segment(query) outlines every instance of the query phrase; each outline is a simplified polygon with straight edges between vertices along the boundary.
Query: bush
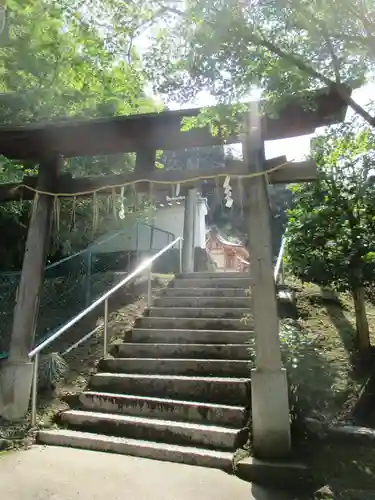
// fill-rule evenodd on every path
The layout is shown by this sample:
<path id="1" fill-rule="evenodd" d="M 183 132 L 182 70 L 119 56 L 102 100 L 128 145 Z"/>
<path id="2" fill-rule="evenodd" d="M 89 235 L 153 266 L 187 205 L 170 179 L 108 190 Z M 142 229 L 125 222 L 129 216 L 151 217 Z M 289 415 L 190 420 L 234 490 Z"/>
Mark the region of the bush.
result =
<path id="1" fill-rule="evenodd" d="M 54 390 L 59 382 L 64 379 L 67 374 L 69 369 L 68 365 L 64 359 L 56 352 L 54 352 L 41 357 L 39 365 L 38 374 L 38 384 L 40 390 Z"/>

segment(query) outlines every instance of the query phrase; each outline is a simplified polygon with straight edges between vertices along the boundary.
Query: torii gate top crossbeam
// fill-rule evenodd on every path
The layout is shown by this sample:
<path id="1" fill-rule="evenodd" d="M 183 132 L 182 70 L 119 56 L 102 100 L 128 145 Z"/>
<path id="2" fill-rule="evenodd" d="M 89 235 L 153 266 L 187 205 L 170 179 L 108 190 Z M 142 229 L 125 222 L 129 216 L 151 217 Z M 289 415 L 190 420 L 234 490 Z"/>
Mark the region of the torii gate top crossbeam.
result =
<path id="1" fill-rule="evenodd" d="M 223 138 L 219 136 L 212 136 L 208 128 L 198 128 L 188 131 L 181 131 L 181 122 L 184 117 L 194 117 L 200 113 L 200 108 L 156 113 L 100 119 L 82 120 L 71 119 L 60 122 L 37 123 L 20 126 L 0 126 L 0 154 L 10 159 L 27 160 L 37 162 L 46 157 L 57 154 L 66 157 L 90 156 L 150 150 L 171 150 L 239 142 L 239 136 Z M 264 140 L 272 140 L 286 138 L 311 133 L 318 127 L 343 121 L 347 106 L 335 89 L 329 91 L 325 90 L 311 96 L 311 110 L 296 102 L 288 102 L 277 118 L 263 117 Z"/>

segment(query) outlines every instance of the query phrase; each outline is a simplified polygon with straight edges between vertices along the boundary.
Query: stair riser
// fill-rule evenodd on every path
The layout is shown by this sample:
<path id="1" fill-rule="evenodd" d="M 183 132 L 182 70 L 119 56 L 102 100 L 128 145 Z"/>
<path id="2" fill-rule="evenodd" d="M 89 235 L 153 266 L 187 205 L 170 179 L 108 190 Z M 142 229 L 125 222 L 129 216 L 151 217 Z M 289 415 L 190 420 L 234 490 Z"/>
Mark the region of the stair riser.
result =
<path id="1" fill-rule="evenodd" d="M 254 337 L 254 332 L 250 331 L 231 331 L 219 330 L 215 331 L 193 330 L 188 329 L 184 330 L 139 329 L 135 329 L 126 333 L 124 337 L 124 342 L 147 343 L 189 344 L 214 344 L 238 344 L 242 343 L 244 344 Z"/>
<path id="2" fill-rule="evenodd" d="M 154 308 L 153 307 L 148 310 L 148 317 L 155 318 L 167 318 L 171 319 L 178 318 L 195 318 L 230 319 L 241 319 L 246 315 L 251 316 L 251 310 L 247 308 L 238 309 L 232 308 L 212 308 L 204 307 L 200 308 L 186 307 L 171 307 Z"/>
<path id="3" fill-rule="evenodd" d="M 171 375 L 194 376 L 210 376 L 233 377 L 239 378 L 244 377 L 249 377 L 251 368 L 247 361 L 218 360 L 216 361 L 194 359 L 196 360 L 175 359 L 177 360 L 141 359 L 102 359 L 99 365 L 99 370 L 108 373 L 148 374 Z"/>
<path id="4" fill-rule="evenodd" d="M 97 374 L 90 380 L 90 388 L 94 390 L 106 392 L 112 392 L 122 394 L 127 394 L 185 400 L 232 405 L 242 405 L 246 406 L 250 400 L 249 394 L 250 382 L 211 381 L 179 380 L 165 378 L 159 379 L 151 376 L 146 378 L 134 379 L 134 378 L 102 376 L 102 374 Z"/>
<path id="5" fill-rule="evenodd" d="M 175 288 L 171 287 L 166 289 L 161 293 L 161 297 L 229 297 L 249 297 L 247 291 L 242 288 L 231 288 L 227 289 L 223 288 L 198 288 L 194 287 L 188 288 Z"/>
<path id="6" fill-rule="evenodd" d="M 188 278 L 181 279 L 175 279 L 173 282 L 173 286 L 176 288 L 249 288 L 251 284 L 251 280 L 247 278 Z"/>
<path id="7" fill-rule="evenodd" d="M 205 453 L 204 450 L 193 452 L 189 450 L 184 451 L 171 449 L 167 449 L 164 447 L 158 448 L 154 446 L 149 446 L 142 443 L 128 443 L 113 440 L 113 442 L 101 440 L 99 436 L 82 436 L 78 437 L 55 434 L 43 431 L 39 431 L 38 440 L 42 444 L 58 446 L 65 446 L 83 449 L 114 453 L 171 462 L 214 468 L 231 471 L 232 467 L 231 455 L 223 453 L 224 457 L 216 456 L 211 456 L 209 452 Z"/>
<path id="8" fill-rule="evenodd" d="M 232 346 L 215 345 L 173 344 L 141 344 L 133 345 L 125 343 L 117 346 L 111 350 L 111 354 L 117 357 L 134 358 L 169 358 L 202 359 L 215 359 L 248 360 L 252 357 L 246 345 Z"/>
<path id="9" fill-rule="evenodd" d="M 250 308 L 250 297 L 175 297 L 169 296 L 171 297 L 161 297 L 154 300 L 153 306 L 160 307 L 183 307 L 187 308 L 191 307 L 225 308 Z"/>
<path id="10" fill-rule="evenodd" d="M 181 426 L 168 425 L 168 423 L 155 425 L 151 423 L 140 422 L 134 423 L 117 421 L 113 419 L 106 419 L 105 413 L 101 418 L 93 417 L 84 414 L 76 415 L 67 413 L 63 413 L 61 417 L 63 422 L 68 425 L 70 429 L 83 430 L 89 432 L 100 433 L 113 436 L 125 437 L 133 439 L 141 439 L 151 441 L 190 446 L 202 446 L 209 449 L 234 450 L 237 434 L 232 432 L 226 432 L 202 431 Z"/>
<path id="11" fill-rule="evenodd" d="M 193 403 L 168 402 L 168 400 L 155 401 L 139 399 L 130 396 L 124 397 L 116 395 L 93 395 L 87 393 L 80 395 L 80 408 L 92 411 L 96 411 L 126 415 L 131 416 L 141 416 L 147 418 L 156 418 L 168 420 L 207 424 L 207 422 L 213 425 L 224 425 L 240 428 L 245 425 L 247 417 L 246 411 L 240 408 L 236 409 L 226 407 L 214 408 Z"/>
<path id="12" fill-rule="evenodd" d="M 220 319 L 210 318 L 189 318 L 146 317 L 136 320 L 135 327 L 143 329 L 147 328 L 154 329 L 171 329 L 220 330 L 230 330 L 234 331 L 239 330 L 250 330 L 252 327 L 252 322 L 246 322 L 239 319 L 234 319 L 224 318 Z"/>

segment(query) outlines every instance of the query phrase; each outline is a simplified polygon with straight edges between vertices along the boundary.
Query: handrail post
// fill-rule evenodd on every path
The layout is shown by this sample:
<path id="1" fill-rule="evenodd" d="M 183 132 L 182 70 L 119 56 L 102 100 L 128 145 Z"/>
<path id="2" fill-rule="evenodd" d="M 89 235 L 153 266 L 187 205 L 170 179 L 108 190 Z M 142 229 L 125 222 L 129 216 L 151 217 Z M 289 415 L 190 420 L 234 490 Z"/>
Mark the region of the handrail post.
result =
<path id="1" fill-rule="evenodd" d="M 104 303 L 104 337 L 103 341 L 104 345 L 103 350 L 104 357 L 108 356 L 107 355 L 108 349 L 108 298 L 107 298 Z"/>
<path id="2" fill-rule="evenodd" d="M 148 278 L 147 297 L 147 306 L 150 307 L 151 307 L 152 303 L 152 265 L 151 263 L 148 269 Z"/>
<path id="3" fill-rule="evenodd" d="M 37 411 L 37 390 L 38 378 L 39 358 L 39 352 L 35 354 L 34 361 L 33 377 L 32 382 L 31 408 L 31 427 L 35 427 L 36 423 Z"/>

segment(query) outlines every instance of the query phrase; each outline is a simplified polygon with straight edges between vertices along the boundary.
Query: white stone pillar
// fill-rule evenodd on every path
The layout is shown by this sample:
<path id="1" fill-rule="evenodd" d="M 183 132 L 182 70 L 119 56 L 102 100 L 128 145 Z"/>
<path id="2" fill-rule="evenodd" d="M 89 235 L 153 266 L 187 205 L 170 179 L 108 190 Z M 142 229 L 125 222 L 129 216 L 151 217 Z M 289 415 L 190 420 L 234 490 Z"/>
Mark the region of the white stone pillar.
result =
<path id="1" fill-rule="evenodd" d="M 255 368 L 251 372 L 252 402 L 252 428 L 254 452 L 258 457 L 271 458 L 287 456 L 291 449 L 288 389 L 286 370 L 282 366 L 279 336 L 279 324 L 275 283 L 273 278 L 272 245 L 270 219 L 270 210 L 265 176 L 258 176 L 249 179 L 246 187 L 248 216 L 250 264 L 251 274 L 251 296 L 255 335 L 255 347 L 256 353 Z M 247 123 L 243 144 L 244 160 L 251 172 L 263 171 L 264 157 L 264 144 L 259 124 Z M 252 116 L 257 116 L 256 109 Z"/>
<path id="2" fill-rule="evenodd" d="M 183 237 L 184 238 L 182 252 L 182 273 L 190 273 L 194 272 L 194 240 L 195 218 L 197 194 L 197 188 L 188 189 L 188 193 L 185 202 L 184 220 Z"/>

